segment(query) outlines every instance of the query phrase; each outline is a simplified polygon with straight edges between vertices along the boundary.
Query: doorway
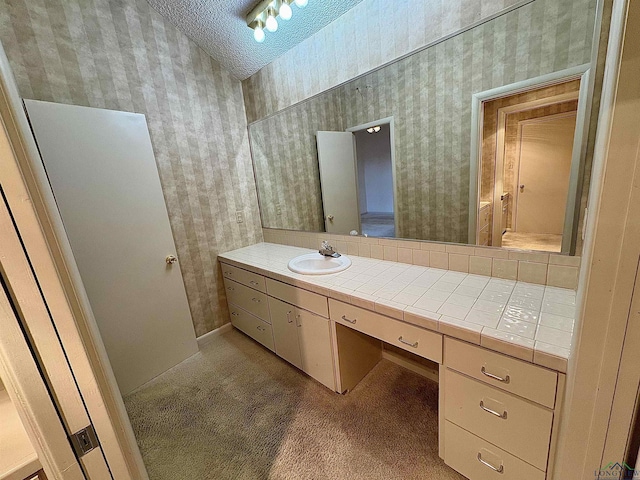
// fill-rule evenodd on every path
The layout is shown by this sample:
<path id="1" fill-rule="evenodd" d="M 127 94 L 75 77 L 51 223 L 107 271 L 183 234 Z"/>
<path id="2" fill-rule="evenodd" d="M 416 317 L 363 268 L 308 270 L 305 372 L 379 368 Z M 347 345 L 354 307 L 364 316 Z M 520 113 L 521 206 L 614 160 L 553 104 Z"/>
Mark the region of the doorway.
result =
<path id="1" fill-rule="evenodd" d="M 394 130 L 393 116 L 350 128 L 344 132 L 320 131 L 316 133 L 320 179 L 326 233 L 341 234 L 360 234 L 377 237 L 395 237 L 399 236 L 395 181 Z"/>
<path id="2" fill-rule="evenodd" d="M 566 113 L 544 116 L 517 122 L 518 131 L 515 148 L 516 152 L 511 163 L 505 164 L 505 177 L 510 166 L 512 170 L 512 184 L 506 187 L 515 192 L 509 214 L 502 226 L 505 232 L 502 236 L 502 246 L 530 250 L 561 251 L 564 218 L 569 185 L 573 144 L 576 121 L 576 110 Z"/>
<path id="3" fill-rule="evenodd" d="M 471 222 L 476 244 L 526 250 L 570 253 L 575 244 L 577 229 L 574 223 L 576 204 L 579 195 L 578 178 L 586 96 L 580 95 L 586 86 L 587 69 L 581 69 L 553 79 L 541 78 L 477 95 L 474 116 L 478 130 L 477 150 L 471 153 L 477 160 L 477 170 L 473 173 L 472 190 L 477 187 L 477 200 Z"/>
<path id="4" fill-rule="evenodd" d="M 393 175 L 390 124 L 382 124 L 354 132 L 356 147 L 356 156 L 359 212 L 360 216 L 362 233 L 370 236 L 381 237 L 396 237 L 395 225 Z"/>

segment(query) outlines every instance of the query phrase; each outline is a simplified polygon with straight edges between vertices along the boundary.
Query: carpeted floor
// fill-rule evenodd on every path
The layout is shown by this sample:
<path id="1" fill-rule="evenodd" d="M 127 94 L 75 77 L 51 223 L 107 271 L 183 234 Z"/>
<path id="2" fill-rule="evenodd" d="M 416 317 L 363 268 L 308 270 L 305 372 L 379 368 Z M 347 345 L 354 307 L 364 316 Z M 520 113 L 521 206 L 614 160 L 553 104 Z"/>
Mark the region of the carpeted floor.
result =
<path id="1" fill-rule="evenodd" d="M 445 465 L 438 457 L 437 413 L 437 384 L 383 359 L 352 392 L 344 396 L 335 394 L 297 370 L 235 329 L 216 338 L 197 354 L 129 395 L 125 401 L 151 480 L 208 479 L 216 480 L 235 479 L 342 479 L 416 479 L 459 480 L 464 478 Z"/>

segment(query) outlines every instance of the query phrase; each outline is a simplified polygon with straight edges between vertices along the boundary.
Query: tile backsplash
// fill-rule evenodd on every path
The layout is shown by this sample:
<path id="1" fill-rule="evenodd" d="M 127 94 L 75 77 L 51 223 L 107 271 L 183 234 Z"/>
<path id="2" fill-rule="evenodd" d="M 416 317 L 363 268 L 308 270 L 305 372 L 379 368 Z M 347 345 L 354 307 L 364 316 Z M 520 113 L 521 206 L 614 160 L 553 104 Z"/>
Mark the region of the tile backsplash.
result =
<path id="1" fill-rule="evenodd" d="M 264 242 L 315 249 L 320 247 L 323 240 L 328 240 L 338 252 L 358 256 L 392 261 L 521 281 L 525 282 L 573 289 L 577 288 L 581 258 L 545 252 L 518 251 L 506 249 L 419 241 L 388 239 L 271 229 L 263 229 Z"/>

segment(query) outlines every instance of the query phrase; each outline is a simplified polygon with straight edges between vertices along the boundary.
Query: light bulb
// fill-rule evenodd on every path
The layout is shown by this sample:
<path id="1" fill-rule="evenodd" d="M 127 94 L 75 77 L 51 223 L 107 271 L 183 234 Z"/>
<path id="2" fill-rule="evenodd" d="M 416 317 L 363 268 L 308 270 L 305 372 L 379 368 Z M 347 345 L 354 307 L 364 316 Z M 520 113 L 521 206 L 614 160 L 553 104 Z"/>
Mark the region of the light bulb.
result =
<path id="1" fill-rule="evenodd" d="M 279 10 L 279 14 L 282 19 L 286 21 L 286 20 L 290 20 L 292 16 L 292 10 L 288 3 L 284 2 L 283 2 Z"/>
<path id="2" fill-rule="evenodd" d="M 273 32 L 277 31 L 278 27 L 278 23 L 275 17 L 276 13 L 274 8 L 270 6 L 267 12 L 266 27 L 268 31 Z"/>
<path id="3" fill-rule="evenodd" d="M 295 0 L 295 3 L 298 7 L 303 8 L 308 4 L 308 0 Z"/>
<path id="4" fill-rule="evenodd" d="M 259 25 L 254 28 L 254 38 L 256 42 L 260 43 L 264 42 L 265 38 L 265 34 L 263 29 L 261 25 Z"/>

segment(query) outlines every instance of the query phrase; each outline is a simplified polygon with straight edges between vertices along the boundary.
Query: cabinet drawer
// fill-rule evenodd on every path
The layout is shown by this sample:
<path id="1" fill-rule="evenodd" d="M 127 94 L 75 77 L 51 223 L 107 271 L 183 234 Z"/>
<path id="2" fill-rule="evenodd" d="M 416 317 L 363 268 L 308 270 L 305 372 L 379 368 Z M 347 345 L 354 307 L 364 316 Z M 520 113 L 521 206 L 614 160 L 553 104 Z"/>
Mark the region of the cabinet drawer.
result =
<path id="1" fill-rule="evenodd" d="M 252 315 L 236 305 L 230 304 L 231 321 L 234 326 L 260 343 L 272 351 L 275 351 L 272 329 L 271 325 Z"/>
<path id="2" fill-rule="evenodd" d="M 442 363 L 442 335 L 377 314 L 360 308 L 331 299 L 329 301 L 331 319 L 341 324 L 428 359 L 438 363 Z"/>
<path id="3" fill-rule="evenodd" d="M 224 278 L 228 302 L 240 307 L 267 322 L 270 323 L 268 300 L 267 296 L 263 293 L 231 280 Z"/>
<path id="4" fill-rule="evenodd" d="M 450 338 L 445 338 L 445 365 L 452 369 L 504 390 L 511 392 L 548 407 L 554 409 L 556 396 L 557 380 L 557 373 L 525 362 Z"/>
<path id="5" fill-rule="evenodd" d="M 553 412 L 545 408 L 447 369 L 444 385 L 445 393 L 444 397 L 445 419 L 484 439 L 542 470 L 546 470 L 553 417 Z"/>
<path id="6" fill-rule="evenodd" d="M 328 318 L 328 313 L 327 298 L 323 296 L 277 281 L 267 278 L 266 282 L 268 294 L 290 304 L 294 305 L 306 310 Z"/>
<path id="7" fill-rule="evenodd" d="M 445 463 L 466 477 L 472 480 L 545 480 L 545 473 L 501 449 L 445 420 L 444 433 L 444 447 L 445 451 L 444 458 Z"/>
<path id="8" fill-rule="evenodd" d="M 258 274 L 230 265 L 223 263 L 221 263 L 224 278 L 230 279 L 247 286 L 262 292 L 266 292 L 266 287 L 265 278 Z"/>

